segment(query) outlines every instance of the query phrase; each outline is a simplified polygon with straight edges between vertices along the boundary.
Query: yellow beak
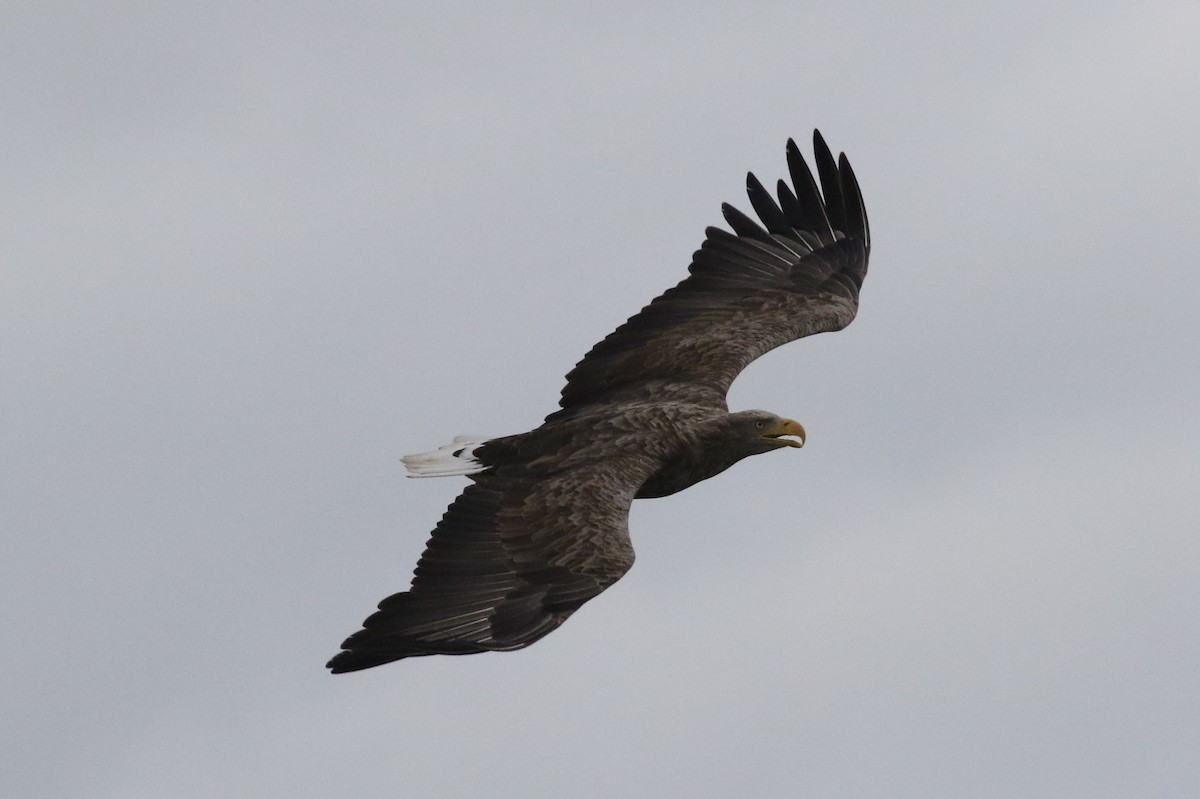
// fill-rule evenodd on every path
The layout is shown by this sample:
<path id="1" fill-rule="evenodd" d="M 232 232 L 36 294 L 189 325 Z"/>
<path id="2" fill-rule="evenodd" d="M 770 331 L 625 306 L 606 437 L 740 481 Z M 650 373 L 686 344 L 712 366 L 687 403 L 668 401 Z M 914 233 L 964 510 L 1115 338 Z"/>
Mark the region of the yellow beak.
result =
<path id="1" fill-rule="evenodd" d="M 803 446 L 806 440 L 806 433 L 803 427 L 799 422 L 784 418 L 779 420 L 777 424 L 767 430 L 764 436 L 781 442 L 789 446 L 799 448 Z M 800 440 L 798 441 L 784 436 L 794 436 Z"/>

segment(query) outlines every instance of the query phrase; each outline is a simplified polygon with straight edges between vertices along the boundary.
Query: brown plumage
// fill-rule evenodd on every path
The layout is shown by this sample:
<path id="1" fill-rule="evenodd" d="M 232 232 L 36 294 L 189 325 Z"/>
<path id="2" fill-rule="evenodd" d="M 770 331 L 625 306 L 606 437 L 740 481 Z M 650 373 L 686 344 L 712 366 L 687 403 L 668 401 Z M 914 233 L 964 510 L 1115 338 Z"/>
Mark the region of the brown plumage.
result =
<path id="1" fill-rule="evenodd" d="M 814 132 L 814 153 L 820 189 L 794 142 L 788 141 L 787 156 L 792 187 L 779 180 L 778 204 L 751 173 L 746 180 L 750 201 L 763 226 L 726 204 L 722 210 L 734 233 L 711 227 L 685 278 L 595 346 L 568 375 L 558 410 L 529 433 L 477 442 L 461 442 L 433 453 L 405 458 L 415 475 L 468 474 L 474 482 L 453 502 L 432 533 L 409 590 L 386 598 L 327 666 L 336 673 L 362 669 L 411 656 L 512 650 L 527 646 L 558 627 L 576 609 L 620 578 L 635 560 L 626 522 L 634 498 L 666 496 L 717 474 L 747 456 L 803 443 L 804 432 L 798 423 L 763 411 L 728 412 L 725 396 L 732 381 L 754 358 L 797 338 L 844 327 L 854 319 L 870 247 L 867 219 L 857 181 L 844 155 L 835 160 L 819 133 Z"/>

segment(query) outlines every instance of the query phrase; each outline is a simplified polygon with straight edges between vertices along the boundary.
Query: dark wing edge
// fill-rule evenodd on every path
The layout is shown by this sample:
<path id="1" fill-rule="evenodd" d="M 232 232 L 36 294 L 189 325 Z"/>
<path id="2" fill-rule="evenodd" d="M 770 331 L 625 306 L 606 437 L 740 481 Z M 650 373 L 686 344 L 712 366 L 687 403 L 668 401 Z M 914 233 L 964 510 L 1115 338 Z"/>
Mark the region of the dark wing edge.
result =
<path id="1" fill-rule="evenodd" d="M 568 374 L 557 415 L 573 407 L 594 402 L 637 385 L 656 382 L 660 395 L 668 383 L 699 384 L 724 394 L 738 373 L 756 358 L 776 347 L 806 335 L 840 329 L 852 321 L 857 311 L 859 291 L 866 276 L 870 245 L 868 220 L 859 184 L 844 153 L 835 159 L 819 132 L 814 130 L 813 143 L 817 180 L 792 139 L 788 141 L 786 152 L 792 187 L 780 179 L 775 200 L 752 173 L 747 175 L 747 194 L 760 223 L 726 203 L 721 209 L 733 233 L 709 227 L 704 244 L 693 256 L 689 277 L 659 297 L 598 344 Z"/>
<path id="2" fill-rule="evenodd" d="M 450 506 L 434 530 L 417 565 L 410 590 L 383 599 L 360 631 L 350 636 L 326 666 L 334 673 L 357 671 L 408 657 L 438 654 L 455 655 L 521 649 L 559 627 L 576 609 L 615 582 L 632 566 L 634 556 L 626 522 L 640 472 L 619 458 L 608 464 L 564 471 L 551 476 L 489 475 L 468 487 Z"/>

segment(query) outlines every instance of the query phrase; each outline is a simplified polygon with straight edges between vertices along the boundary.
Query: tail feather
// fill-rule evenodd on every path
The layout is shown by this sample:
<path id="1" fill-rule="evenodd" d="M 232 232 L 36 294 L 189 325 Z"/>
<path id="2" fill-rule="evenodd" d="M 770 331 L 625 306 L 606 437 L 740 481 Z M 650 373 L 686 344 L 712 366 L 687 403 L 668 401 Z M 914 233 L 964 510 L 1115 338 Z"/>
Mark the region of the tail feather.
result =
<path id="1" fill-rule="evenodd" d="M 467 475 L 476 474 L 488 468 L 474 457 L 475 450 L 490 438 L 474 435 L 461 435 L 455 437 L 451 443 L 432 451 L 404 456 L 402 460 L 408 472 L 408 477 L 433 477 Z"/>

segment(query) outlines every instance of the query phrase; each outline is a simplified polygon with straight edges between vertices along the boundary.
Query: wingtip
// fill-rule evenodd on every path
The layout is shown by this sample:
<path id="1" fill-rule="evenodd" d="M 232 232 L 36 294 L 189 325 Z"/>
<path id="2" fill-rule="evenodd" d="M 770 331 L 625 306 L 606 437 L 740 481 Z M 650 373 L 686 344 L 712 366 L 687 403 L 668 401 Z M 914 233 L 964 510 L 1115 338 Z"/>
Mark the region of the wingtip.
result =
<path id="1" fill-rule="evenodd" d="M 813 142 L 814 150 L 821 150 L 827 152 L 831 152 L 824 138 L 818 129 L 814 128 L 813 133 Z"/>
<path id="2" fill-rule="evenodd" d="M 763 240 L 769 240 L 770 236 L 767 231 L 762 228 L 752 219 L 735 207 L 728 203 L 722 203 L 722 212 L 726 221 L 737 235 Z"/>
<path id="3" fill-rule="evenodd" d="M 856 232 L 862 239 L 866 248 L 870 251 L 870 233 L 869 220 L 862 194 L 857 178 L 848 158 L 843 152 L 839 157 L 839 170 L 844 177 L 845 182 L 849 189 L 856 214 Z"/>

